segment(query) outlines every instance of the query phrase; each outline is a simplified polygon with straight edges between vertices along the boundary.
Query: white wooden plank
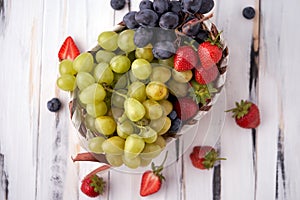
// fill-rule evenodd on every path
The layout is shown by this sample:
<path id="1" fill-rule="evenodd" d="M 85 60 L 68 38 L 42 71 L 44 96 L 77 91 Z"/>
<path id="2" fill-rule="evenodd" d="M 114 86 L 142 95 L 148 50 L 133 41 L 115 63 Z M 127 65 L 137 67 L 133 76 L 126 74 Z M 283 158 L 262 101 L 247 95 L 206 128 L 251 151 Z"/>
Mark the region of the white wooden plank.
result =
<path id="1" fill-rule="evenodd" d="M 41 62 L 40 57 L 42 26 L 42 19 L 37 17 L 42 15 L 43 9 L 43 1 L 34 1 L 21 2 L 5 1 L 5 16 L 2 16 L 1 21 L 0 58 L 3 64 L 0 82 L 1 86 L 1 105 L 4 105 L 1 109 L 0 140 L 1 152 L 3 156 L 6 175 L 8 188 L 8 199 L 20 199 L 25 197 L 29 199 L 35 199 L 36 187 L 36 182 L 35 178 L 36 174 L 37 162 L 36 158 L 37 152 L 36 142 L 38 136 L 39 96 L 40 66 Z"/>

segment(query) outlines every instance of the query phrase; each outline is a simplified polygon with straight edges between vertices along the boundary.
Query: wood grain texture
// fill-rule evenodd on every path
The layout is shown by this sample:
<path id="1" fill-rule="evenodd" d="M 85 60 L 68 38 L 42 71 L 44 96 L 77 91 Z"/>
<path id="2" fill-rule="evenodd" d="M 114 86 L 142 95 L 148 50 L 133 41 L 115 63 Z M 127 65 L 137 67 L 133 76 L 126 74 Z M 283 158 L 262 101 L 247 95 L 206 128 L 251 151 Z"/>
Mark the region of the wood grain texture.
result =
<path id="1" fill-rule="evenodd" d="M 212 20 L 223 33 L 229 48 L 230 55 L 226 86 L 216 105 L 191 131 L 179 140 L 171 144 L 168 148 L 172 155 L 164 172 L 167 180 L 159 192 L 151 196 L 143 198 L 139 197 L 139 187 L 142 171 L 136 173 L 113 170 L 100 173 L 107 182 L 106 193 L 99 199 L 114 200 L 138 200 L 142 199 L 155 200 L 194 200 L 198 199 L 211 200 L 295 200 L 300 199 L 300 160 L 297 154 L 300 147 L 300 128 L 298 76 L 300 59 L 299 54 L 300 42 L 297 38 L 300 33 L 300 29 L 295 21 L 300 15 L 298 11 L 300 4 L 298 0 L 277 1 L 261 0 L 224 0 L 215 2 L 214 16 Z M 138 10 L 139 0 L 131 0 L 122 11 L 114 11 L 110 6 L 108 0 L 91 0 L 87 1 L 69 0 L 31 0 L 25 1 L 0 0 L 0 57 L 1 63 L 0 86 L 0 200 L 28 199 L 33 200 L 86 200 L 90 199 L 80 192 L 80 182 L 85 175 L 101 165 L 89 162 L 73 163 L 71 157 L 77 153 L 85 151 L 69 118 L 68 102 L 70 98 L 68 93 L 58 89 L 55 82 L 58 76 L 58 65 L 57 52 L 66 37 L 71 34 L 81 51 L 89 50 L 96 44 L 99 33 L 106 30 L 112 30 L 128 10 Z M 237 127 L 230 115 L 222 112 L 234 106 L 234 102 L 241 99 L 249 99 L 257 103 L 261 110 L 261 124 L 256 130 L 248 130 Z M 194 168 L 188 158 L 194 145 L 214 145 L 227 160 L 217 164 L 213 170 L 201 171 Z M 52 113 L 47 110 L 46 103 L 53 97 L 59 97 L 63 104 L 62 109 L 57 113 Z M 255 6 L 257 14 L 255 20 L 247 20 L 242 17 L 242 9 L 247 6 Z M 154 162 L 161 163 L 162 155 Z"/>

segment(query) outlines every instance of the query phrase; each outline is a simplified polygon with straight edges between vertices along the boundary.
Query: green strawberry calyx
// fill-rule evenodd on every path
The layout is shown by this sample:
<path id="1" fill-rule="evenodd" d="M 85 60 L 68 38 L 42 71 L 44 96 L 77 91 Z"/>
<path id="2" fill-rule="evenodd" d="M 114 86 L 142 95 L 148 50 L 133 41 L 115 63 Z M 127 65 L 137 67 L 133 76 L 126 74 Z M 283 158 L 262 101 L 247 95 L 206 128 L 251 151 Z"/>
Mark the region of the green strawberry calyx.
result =
<path id="1" fill-rule="evenodd" d="M 214 149 L 210 150 L 204 157 L 204 161 L 202 162 L 203 166 L 207 169 L 209 169 L 213 167 L 216 161 L 221 160 L 226 160 L 226 158 L 222 158 L 218 157 L 218 154 L 216 150 Z"/>
<path id="2" fill-rule="evenodd" d="M 220 41 L 220 37 L 223 31 L 222 31 L 218 33 L 214 38 L 210 37 L 205 41 L 208 42 L 212 45 L 215 45 L 219 47 L 220 48 L 222 48 L 222 45 Z"/>
<path id="3" fill-rule="evenodd" d="M 91 177 L 91 181 L 90 186 L 94 188 L 94 191 L 100 194 L 103 194 L 105 187 L 106 183 L 103 179 L 103 178 L 96 175 L 94 175 Z"/>
<path id="4" fill-rule="evenodd" d="M 240 103 L 236 102 L 236 107 L 232 109 L 225 111 L 227 112 L 231 112 L 233 113 L 232 117 L 238 119 L 242 118 L 243 117 L 247 114 L 248 114 L 249 110 L 252 105 L 252 103 L 248 101 L 241 100 L 241 102 Z"/>
<path id="5" fill-rule="evenodd" d="M 164 164 L 167 158 L 168 152 L 168 150 L 165 155 L 164 159 L 161 165 L 157 166 L 155 166 L 155 165 L 152 161 L 151 166 L 153 174 L 159 178 L 161 180 L 165 180 L 165 178 L 162 174 L 161 172 L 162 172 Z"/>
<path id="6" fill-rule="evenodd" d="M 192 79 L 191 85 L 192 83 L 192 87 L 189 89 L 190 95 L 197 104 L 201 103 L 202 105 L 206 105 L 208 101 L 208 100 L 212 98 L 213 93 L 217 93 L 215 92 L 219 91 L 215 88 L 214 88 L 212 84 L 200 84 L 197 82 L 193 80 Z"/>

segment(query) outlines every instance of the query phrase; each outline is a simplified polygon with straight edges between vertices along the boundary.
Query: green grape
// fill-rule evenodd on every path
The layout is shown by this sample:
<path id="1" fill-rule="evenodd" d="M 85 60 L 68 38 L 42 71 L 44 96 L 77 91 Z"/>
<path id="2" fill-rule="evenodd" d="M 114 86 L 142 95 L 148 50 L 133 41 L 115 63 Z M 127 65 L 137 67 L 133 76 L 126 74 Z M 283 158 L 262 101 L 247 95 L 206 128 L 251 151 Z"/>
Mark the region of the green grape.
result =
<path id="1" fill-rule="evenodd" d="M 85 122 L 86 127 L 92 131 L 96 131 L 95 126 L 95 118 L 89 115 L 86 115 L 85 119 L 84 123 Z"/>
<path id="2" fill-rule="evenodd" d="M 142 102 L 146 100 L 146 87 L 144 83 L 137 81 L 134 82 L 128 86 L 128 91 L 127 95 L 130 97 L 134 98 L 139 101 Z"/>
<path id="3" fill-rule="evenodd" d="M 150 75 L 150 80 L 153 81 L 158 81 L 164 83 L 168 81 L 171 77 L 171 73 L 170 69 L 166 68 L 168 67 L 160 66 L 155 66 L 157 67 L 153 67 L 151 77 Z"/>
<path id="4" fill-rule="evenodd" d="M 142 80 L 146 80 L 151 75 L 152 71 L 152 67 L 150 63 L 147 60 L 143 59 L 135 59 L 137 60 L 133 61 L 131 68 L 133 74 L 137 79 Z"/>
<path id="5" fill-rule="evenodd" d="M 143 150 L 140 155 L 141 158 L 146 160 L 150 159 L 150 160 L 156 157 L 161 154 L 162 148 L 157 144 L 151 143 L 153 144 L 146 144 Z"/>
<path id="6" fill-rule="evenodd" d="M 124 155 L 122 156 L 123 162 L 127 167 L 128 167 L 132 169 L 134 169 L 138 168 L 141 164 L 141 158 L 139 157 L 138 156 L 132 159 L 127 157 L 128 156 Z"/>
<path id="7" fill-rule="evenodd" d="M 114 89 L 125 89 L 123 88 L 127 87 L 128 79 L 128 74 L 122 74 L 114 73 L 114 79 L 112 84 L 114 87 Z"/>
<path id="8" fill-rule="evenodd" d="M 149 127 L 145 126 L 147 127 L 142 127 L 140 130 L 139 136 L 143 138 L 143 140 L 147 143 L 152 143 L 156 141 L 157 137 L 157 132 L 153 129 L 150 127 Z"/>
<path id="9" fill-rule="evenodd" d="M 178 98 L 179 97 L 183 97 L 187 95 L 189 90 L 190 85 L 189 87 L 188 83 L 180 83 L 174 80 L 175 79 L 170 79 L 167 83 L 167 85 L 169 89 L 169 90 L 172 94 Z"/>
<path id="10" fill-rule="evenodd" d="M 165 84 L 162 83 L 157 81 L 151 81 L 146 87 L 146 93 L 148 97 L 148 98 L 159 101 L 160 100 L 164 99 L 168 94 L 168 90 Z"/>
<path id="11" fill-rule="evenodd" d="M 59 65 L 59 71 L 60 75 L 68 74 L 73 75 L 74 75 L 77 73 L 74 69 L 73 66 L 73 61 L 67 59 L 62 61 L 61 61 Z"/>
<path id="12" fill-rule="evenodd" d="M 98 42 L 99 46 L 106 50 L 111 51 L 115 51 L 118 47 L 118 34 L 116 32 L 112 31 L 104 31 L 106 32 L 102 32 L 98 37 Z"/>
<path id="13" fill-rule="evenodd" d="M 110 66 L 113 71 L 117 73 L 123 73 L 127 72 L 130 68 L 131 63 L 129 59 L 128 58 L 128 57 L 122 55 L 118 55 L 114 57 L 113 57 L 110 62 Z"/>
<path id="14" fill-rule="evenodd" d="M 84 53 L 82 53 L 78 56 L 77 56 L 73 62 L 73 68 L 78 72 L 89 72 L 93 69 L 94 61 L 93 57 L 90 53 L 86 52 Z"/>
<path id="15" fill-rule="evenodd" d="M 166 117 L 164 116 L 160 118 L 155 120 L 151 120 L 150 124 L 148 125 L 153 129 L 157 132 L 157 133 L 161 131 L 163 129 L 164 125 L 166 122 Z"/>
<path id="16" fill-rule="evenodd" d="M 166 117 L 163 118 L 165 119 L 161 121 L 165 121 L 164 122 L 163 126 L 159 132 L 158 130 L 158 135 L 162 135 L 166 133 L 170 128 L 171 126 L 171 122 L 170 118 Z"/>
<path id="17" fill-rule="evenodd" d="M 116 129 L 116 123 L 112 117 L 108 116 L 100 116 L 95 119 L 95 127 L 97 131 L 104 135 L 110 135 L 114 133 Z"/>
<path id="18" fill-rule="evenodd" d="M 86 72 L 79 72 L 76 76 L 76 80 L 77 88 L 78 86 L 79 90 L 83 90 L 90 85 L 93 85 L 91 84 L 95 83 L 95 79 L 94 78 L 90 73 Z"/>
<path id="19" fill-rule="evenodd" d="M 80 101 L 85 104 L 91 104 L 97 102 L 103 101 L 106 95 L 106 92 L 104 88 L 100 85 L 96 83 L 90 85 L 80 92 L 79 97 Z"/>
<path id="20" fill-rule="evenodd" d="M 161 106 L 158 102 L 154 100 L 149 99 L 143 102 L 143 106 L 145 107 L 146 112 L 145 116 L 147 119 L 154 120 L 160 118 L 163 114 L 163 110 Z"/>
<path id="21" fill-rule="evenodd" d="M 151 46 L 150 44 L 142 48 L 136 48 L 135 55 L 136 58 L 141 58 L 146 60 L 150 62 L 152 61 L 154 57 L 152 51 L 152 44 Z"/>
<path id="22" fill-rule="evenodd" d="M 117 91 L 113 93 L 111 98 L 111 102 L 114 107 L 120 108 L 124 108 L 124 103 L 125 99 L 122 95 L 125 95 L 127 94 L 127 90 L 123 89 L 114 90 Z M 121 95 L 118 94 L 123 94 Z"/>
<path id="23" fill-rule="evenodd" d="M 102 50 L 100 50 L 96 53 L 95 58 L 97 62 L 97 63 L 106 62 L 104 63 L 109 63 L 110 61 L 116 54 L 110 51 Z"/>
<path id="24" fill-rule="evenodd" d="M 111 118 L 112 116 L 115 120 L 116 121 L 120 121 L 118 119 L 122 117 L 122 116 L 126 116 L 124 113 L 124 109 L 120 108 L 112 107 L 111 110 Z"/>
<path id="25" fill-rule="evenodd" d="M 125 139 L 130 135 L 134 133 L 134 128 L 132 124 L 129 120 L 127 120 L 117 125 L 117 133 L 120 137 Z"/>
<path id="26" fill-rule="evenodd" d="M 160 135 L 159 134 L 156 140 L 153 144 L 157 144 L 158 145 L 163 149 L 166 147 L 166 140 Z"/>
<path id="27" fill-rule="evenodd" d="M 193 75 L 192 71 L 190 70 L 179 72 L 173 69 L 172 72 L 172 76 L 175 81 L 182 83 L 186 83 L 188 82 L 192 79 Z"/>
<path id="28" fill-rule="evenodd" d="M 161 100 L 158 102 L 162 107 L 164 112 L 164 115 L 169 115 L 173 109 L 173 104 L 169 101 L 165 99 Z"/>
<path id="29" fill-rule="evenodd" d="M 98 137 L 94 137 L 88 140 L 88 145 L 89 151 L 90 151 L 97 154 L 103 153 L 102 144 L 105 140 L 105 138 L 103 137 L 96 136 Z"/>
<path id="30" fill-rule="evenodd" d="M 115 155 L 107 154 L 105 155 L 106 159 L 111 166 L 116 167 L 120 167 L 123 163 L 122 155 Z"/>
<path id="31" fill-rule="evenodd" d="M 128 136 L 125 141 L 124 152 L 124 154 L 127 158 L 132 159 L 138 156 L 143 150 L 145 146 L 145 142 L 144 142 L 143 138 L 136 134 L 132 134 Z"/>
<path id="32" fill-rule="evenodd" d="M 140 166 L 141 167 L 145 167 L 149 165 L 151 163 L 152 159 L 146 159 L 140 158 L 141 161 Z"/>
<path id="33" fill-rule="evenodd" d="M 141 120 L 144 116 L 146 112 L 144 106 L 137 100 L 133 98 L 127 98 L 124 103 L 124 107 L 126 116 L 132 121 L 136 122 L 137 121 Z"/>
<path id="34" fill-rule="evenodd" d="M 124 153 L 124 149 L 125 141 L 124 139 L 118 136 L 114 136 L 107 139 L 102 143 L 102 147 L 103 151 L 107 154 L 114 155 L 122 155 Z"/>
<path id="35" fill-rule="evenodd" d="M 95 80 L 99 83 L 105 83 L 109 85 L 113 82 L 114 78 L 114 75 L 108 63 L 106 63 L 102 62 L 97 65 L 94 70 L 94 74 Z"/>
<path id="36" fill-rule="evenodd" d="M 91 116 L 95 118 L 97 118 L 97 117 L 105 115 L 107 112 L 107 107 L 105 102 L 103 101 L 99 101 L 101 102 L 96 102 L 92 104 L 87 104 L 86 109 L 87 113 Z"/>
<path id="37" fill-rule="evenodd" d="M 132 51 L 135 50 L 136 47 L 134 43 L 134 37 L 135 31 L 129 29 L 122 31 L 119 35 L 118 40 L 118 44 L 119 48 L 125 52 L 127 52 L 127 53 Z"/>
<path id="38" fill-rule="evenodd" d="M 174 56 L 171 57 L 167 59 L 163 59 L 158 61 L 159 64 L 165 65 L 173 68 L 174 66 Z"/>
<path id="39" fill-rule="evenodd" d="M 76 79 L 73 75 L 67 74 L 65 74 L 63 75 L 58 78 L 56 83 L 58 87 L 62 90 L 67 91 L 73 91 L 76 87 Z"/>

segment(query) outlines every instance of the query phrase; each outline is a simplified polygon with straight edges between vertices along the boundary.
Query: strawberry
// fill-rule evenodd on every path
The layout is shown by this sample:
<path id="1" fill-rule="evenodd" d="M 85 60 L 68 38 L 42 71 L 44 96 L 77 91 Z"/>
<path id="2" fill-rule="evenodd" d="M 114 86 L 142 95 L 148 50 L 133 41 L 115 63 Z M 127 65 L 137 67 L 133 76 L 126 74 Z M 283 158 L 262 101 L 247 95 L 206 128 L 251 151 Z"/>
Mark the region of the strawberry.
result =
<path id="1" fill-rule="evenodd" d="M 174 69 L 180 72 L 183 71 L 191 70 L 192 69 L 197 65 L 198 61 L 198 57 L 196 51 L 190 46 L 182 46 L 178 48 L 174 57 Z"/>
<path id="2" fill-rule="evenodd" d="M 206 68 L 206 69 L 211 67 L 218 63 L 222 57 L 222 48 L 220 43 L 219 40 L 220 32 L 214 40 L 210 38 L 206 41 L 200 44 L 198 48 L 198 53 L 199 57 L 202 67 Z"/>
<path id="3" fill-rule="evenodd" d="M 155 166 L 153 162 L 151 166 L 152 170 L 148 170 L 143 173 L 141 181 L 140 191 L 140 195 L 143 196 L 147 196 L 155 193 L 159 191 L 161 187 L 162 181 L 163 180 L 165 180 L 165 178 L 162 174 L 163 166 L 166 160 L 168 152 L 167 152 L 163 161 L 161 165 L 159 166 Z"/>
<path id="4" fill-rule="evenodd" d="M 186 120 L 190 119 L 196 115 L 199 110 L 199 106 L 198 105 L 192 98 L 188 97 L 181 97 L 183 98 L 179 98 L 178 101 L 176 101 L 174 105 L 174 109 L 176 112 L 178 116 L 182 121 L 186 121 Z"/>
<path id="5" fill-rule="evenodd" d="M 199 84 L 208 84 L 215 80 L 219 73 L 218 69 L 216 65 L 211 66 L 213 67 L 207 68 L 209 69 L 202 67 L 197 68 L 199 69 L 195 69 L 194 73 L 195 79 Z"/>
<path id="6" fill-rule="evenodd" d="M 241 100 L 241 102 L 240 103 L 236 102 L 236 107 L 225 112 L 232 112 L 233 114 L 232 118 L 233 117 L 238 125 L 243 128 L 257 128 L 260 123 L 260 115 L 259 110 L 256 104 L 252 103 L 253 102 Z"/>
<path id="7" fill-rule="evenodd" d="M 58 56 L 58 57 L 60 61 L 66 59 L 74 60 L 80 53 L 80 52 L 74 41 L 71 36 L 68 36 L 63 43 L 59 51 Z"/>
<path id="8" fill-rule="evenodd" d="M 190 154 L 190 158 L 193 165 L 195 167 L 202 170 L 207 169 L 209 169 L 213 167 L 216 161 L 221 160 L 227 160 L 224 158 L 219 158 L 218 155 L 217 151 L 212 147 L 210 146 L 196 146 L 193 148 L 193 152 Z"/>
<path id="9" fill-rule="evenodd" d="M 98 177 L 97 175 L 92 175 L 94 176 L 88 177 L 82 180 L 81 189 L 81 191 L 85 194 L 90 197 L 96 197 L 100 195 L 104 192 L 105 184 L 106 184 L 102 177 Z"/>

